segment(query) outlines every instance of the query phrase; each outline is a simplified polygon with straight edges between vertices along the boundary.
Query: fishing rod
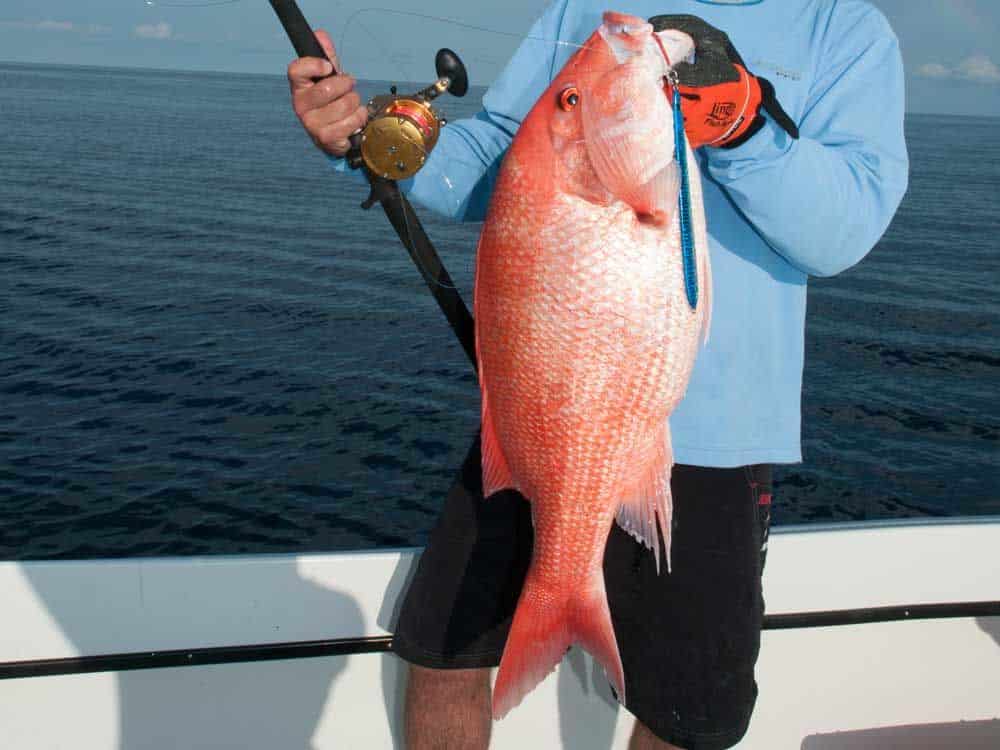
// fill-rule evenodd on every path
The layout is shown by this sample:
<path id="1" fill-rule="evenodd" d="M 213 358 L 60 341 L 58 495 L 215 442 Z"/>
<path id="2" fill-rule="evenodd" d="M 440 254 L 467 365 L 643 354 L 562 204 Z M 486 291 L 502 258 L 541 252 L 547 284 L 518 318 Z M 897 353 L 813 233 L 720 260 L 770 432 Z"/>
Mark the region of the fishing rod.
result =
<path id="1" fill-rule="evenodd" d="M 457 97 L 464 96 L 468 89 L 467 71 L 459 58 L 452 50 L 442 49 L 436 54 L 435 64 L 438 80 L 412 95 L 399 96 L 393 86 L 389 94 L 373 97 L 368 103 L 369 121 L 363 129 L 350 137 L 350 149 L 345 157 L 351 169 L 361 169 L 369 182 L 370 194 L 360 206 L 366 210 L 379 203 L 445 316 L 475 369 L 477 365 L 475 347 L 473 318 L 411 205 L 399 189 L 397 180 L 412 177 L 424 164 L 446 122 L 432 106 L 432 101 L 446 91 Z M 318 57 L 330 61 L 295 0 L 269 0 L 299 57 Z M 334 66 L 330 76 L 339 73 Z"/>

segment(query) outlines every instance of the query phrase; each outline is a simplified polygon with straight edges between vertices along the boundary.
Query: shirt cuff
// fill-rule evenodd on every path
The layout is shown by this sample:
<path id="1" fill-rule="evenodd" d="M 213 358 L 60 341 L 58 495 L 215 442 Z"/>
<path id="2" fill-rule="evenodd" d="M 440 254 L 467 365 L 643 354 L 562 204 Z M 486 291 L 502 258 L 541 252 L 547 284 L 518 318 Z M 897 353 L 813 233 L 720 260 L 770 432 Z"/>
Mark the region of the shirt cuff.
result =
<path id="1" fill-rule="evenodd" d="M 765 124 L 758 132 L 744 143 L 731 149 L 709 147 L 705 149 L 707 161 L 714 177 L 720 179 L 729 176 L 730 170 L 744 168 L 752 163 L 772 161 L 784 155 L 791 147 L 793 140 L 789 134 L 776 123 L 765 115 Z"/>
<path id="2" fill-rule="evenodd" d="M 336 172 L 348 174 L 352 180 L 360 184 L 368 185 L 368 181 L 364 173 L 363 169 L 351 169 L 347 163 L 346 158 L 342 157 L 334 157 L 328 155 L 327 157 Z"/>

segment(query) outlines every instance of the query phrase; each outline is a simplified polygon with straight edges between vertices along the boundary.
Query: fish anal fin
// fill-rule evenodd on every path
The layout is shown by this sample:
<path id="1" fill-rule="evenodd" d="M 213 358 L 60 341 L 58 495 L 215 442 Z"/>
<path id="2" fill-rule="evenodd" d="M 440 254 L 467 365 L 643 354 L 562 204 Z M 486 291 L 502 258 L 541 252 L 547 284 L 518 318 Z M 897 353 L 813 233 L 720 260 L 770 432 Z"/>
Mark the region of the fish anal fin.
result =
<path id="1" fill-rule="evenodd" d="M 483 385 L 482 390 L 481 458 L 482 462 L 484 499 L 503 489 L 516 488 L 511 473 L 496 435 L 495 427 L 489 405 L 487 390 Z"/>
<path id="2" fill-rule="evenodd" d="M 619 526 L 644 546 L 653 551 L 658 573 L 660 569 L 660 552 L 662 539 L 668 573 L 670 569 L 670 534 L 672 515 L 672 502 L 670 481 L 673 462 L 669 425 L 665 425 L 662 437 L 652 452 L 652 456 L 638 482 L 630 487 L 619 506 L 616 519 Z"/>

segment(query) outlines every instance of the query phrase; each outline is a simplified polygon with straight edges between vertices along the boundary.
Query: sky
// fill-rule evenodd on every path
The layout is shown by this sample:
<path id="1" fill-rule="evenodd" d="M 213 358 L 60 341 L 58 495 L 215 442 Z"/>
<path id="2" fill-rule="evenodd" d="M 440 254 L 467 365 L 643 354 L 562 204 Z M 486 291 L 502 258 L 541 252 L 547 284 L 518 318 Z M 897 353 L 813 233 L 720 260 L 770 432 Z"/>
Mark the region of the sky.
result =
<path id="1" fill-rule="evenodd" d="M 0 4 L 0 60 L 7 61 L 282 74 L 293 52 L 266 0 L 237 0 L 200 8 L 211 0 L 4 0 Z M 473 84 L 488 85 L 512 52 L 522 34 L 545 5 L 545 0 L 505 0 L 501 2 L 471 3 L 466 0 L 377 0 L 378 7 L 353 0 L 298 0 L 309 22 L 332 31 L 346 69 L 359 78 L 429 81 L 434 77 L 433 55 L 437 48 L 448 45 L 459 51 L 468 66 Z M 901 41 L 906 69 L 908 111 L 1000 116 L 1000 2 L 996 0 L 872 0 L 886 15 Z M 404 14 L 426 13 L 493 30 L 489 32 Z"/>

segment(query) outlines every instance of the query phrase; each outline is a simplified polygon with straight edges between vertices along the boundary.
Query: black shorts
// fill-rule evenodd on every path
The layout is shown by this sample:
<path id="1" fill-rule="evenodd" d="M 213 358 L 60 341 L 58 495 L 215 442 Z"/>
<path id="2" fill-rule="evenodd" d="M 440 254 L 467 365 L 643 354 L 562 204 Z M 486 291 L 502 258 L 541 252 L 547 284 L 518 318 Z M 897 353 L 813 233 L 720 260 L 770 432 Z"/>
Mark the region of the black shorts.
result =
<path id="1" fill-rule="evenodd" d="M 673 510 L 672 572 L 656 573 L 653 555 L 614 524 L 605 552 L 604 571 L 613 623 L 623 663 L 629 710 L 661 739 L 689 750 L 720 750 L 736 744 L 746 732 L 757 694 L 754 676 L 763 615 L 761 580 L 770 508 L 771 476 L 769 464 L 723 469 L 675 465 L 672 478 Z M 417 567 L 402 606 L 393 643 L 394 652 L 410 663 L 431 668 L 481 668 L 498 666 L 531 555 L 533 533 L 528 502 L 516 492 L 505 491 L 484 502 L 482 496 L 479 440 L 470 450 Z"/>

